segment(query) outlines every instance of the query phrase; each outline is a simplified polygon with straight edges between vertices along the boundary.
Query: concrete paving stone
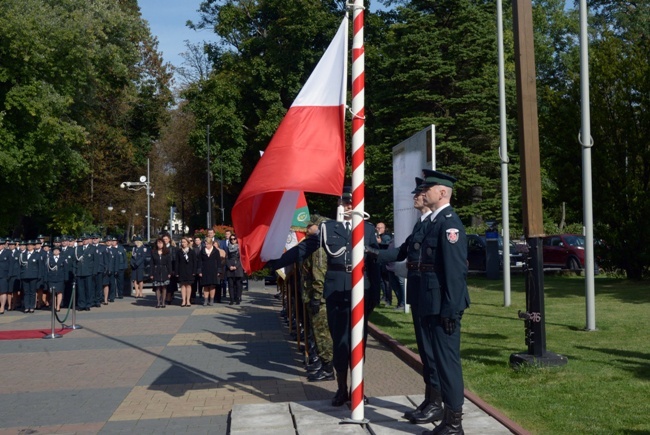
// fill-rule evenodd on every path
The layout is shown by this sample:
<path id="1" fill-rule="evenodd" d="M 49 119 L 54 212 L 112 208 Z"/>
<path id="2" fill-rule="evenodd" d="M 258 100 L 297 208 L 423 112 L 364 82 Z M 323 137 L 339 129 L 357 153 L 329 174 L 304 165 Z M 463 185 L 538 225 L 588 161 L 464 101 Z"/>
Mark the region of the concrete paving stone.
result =
<path id="1" fill-rule="evenodd" d="M 431 430 L 435 427 L 431 424 L 419 425 L 412 424 L 404 420 L 400 421 L 396 421 L 391 421 L 374 422 L 372 421 L 366 426 L 369 432 L 374 435 L 398 435 L 405 434 L 420 435 L 425 430 Z"/>
<path id="2" fill-rule="evenodd" d="M 232 418 L 254 418 L 260 415 L 268 415 L 288 413 L 290 412 L 290 403 L 276 403 L 274 404 L 241 405 L 234 405 L 231 412 Z"/>
<path id="3" fill-rule="evenodd" d="M 364 409 L 365 418 L 370 420 L 372 422 L 395 421 L 407 421 L 402 419 L 402 415 L 407 411 L 411 410 L 414 408 L 409 400 L 404 396 L 389 396 L 387 397 L 375 397 L 369 398 L 369 402 Z"/>
<path id="4" fill-rule="evenodd" d="M 235 434 L 240 432 L 244 432 L 257 430 L 259 432 L 265 432 L 268 430 L 277 430 L 294 431 L 294 425 L 291 413 L 287 412 L 285 413 L 267 414 L 257 415 L 254 417 L 231 419 L 231 427 L 230 425 L 231 434 Z M 258 405 L 250 405 L 254 407 Z"/>
<path id="5" fill-rule="evenodd" d="M 295 414 L 293 414 L 297 430 L 304 433 L 309 428 L 318 427 L 323 425 L 330 426 L 339 424 L 342 420 L 350 417 L 350 411 L 346 409 L 338 411 L 326 413 L 318 412 L 306 412 Z"/>
<path id="6" fill-rule="evenodd" d="M 338 424 L 324 425 L 320 425 L 316 427 L 309 427 L 298 429 L 296 433 L 299 435 L 329 435 L 333 434 L 342 435 L 368 435 L 368 433 L 362 425 L 356 424 L 342 424 Z"/>
<path id="7" fill-rule="evenodd" d="M 291 430 L 284 428 L 280 429 L 267 429 L 263 430 L 263 435 L 289 435 L 296 434 L 295 430 Z M 260 429 L 244 430 L 239 430 L 231 429 L 228 433 L 231 435 L 260 435 Z"/>
<path id="8" fill-rule="evenodd" d="M 408 395 L 406 396 L 411 403 L 416 407 L 421 403 L 423 402 L 425 397 L 424 394 L 417 394 L 415 395 Z"/>
<path id="9" fill-rule="evenodd" d="M 2 427 L 41 426 L 56 424 L 89 423 L 108 420 L 115 410 L 128 394 L 131 388 L 104 388 L 100 389 L 74 390 L 61 390 L 54 392 L 39 392 L 12 394 L 9 398 L 1 394 L 0 403 L 7 404 L 11 402 L 11 406 L 0 406 L 0 420 Z"/>

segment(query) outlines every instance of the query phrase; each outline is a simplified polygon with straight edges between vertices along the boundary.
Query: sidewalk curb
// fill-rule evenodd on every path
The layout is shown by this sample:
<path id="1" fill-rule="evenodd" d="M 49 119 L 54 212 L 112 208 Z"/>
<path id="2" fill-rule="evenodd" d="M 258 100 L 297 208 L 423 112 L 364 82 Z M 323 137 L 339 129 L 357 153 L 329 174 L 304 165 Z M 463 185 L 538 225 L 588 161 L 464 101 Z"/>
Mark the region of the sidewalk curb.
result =
<path id="1" fill-rule="evenodd" d="M 418 355 L 384 332 L 372 323 L 368 321 L 368 332 L 377 340 L 388 346 L 399 358 L 416 371 L 421 374 L 422 372 L 422 363 L 419 355 Z M 465 397 L 516 435 L 530 435 L 530 432 L 526 430 L 506 416 L 501 412 L 484 401 L 477 395 L 465 389 L 464 392 Z"/>

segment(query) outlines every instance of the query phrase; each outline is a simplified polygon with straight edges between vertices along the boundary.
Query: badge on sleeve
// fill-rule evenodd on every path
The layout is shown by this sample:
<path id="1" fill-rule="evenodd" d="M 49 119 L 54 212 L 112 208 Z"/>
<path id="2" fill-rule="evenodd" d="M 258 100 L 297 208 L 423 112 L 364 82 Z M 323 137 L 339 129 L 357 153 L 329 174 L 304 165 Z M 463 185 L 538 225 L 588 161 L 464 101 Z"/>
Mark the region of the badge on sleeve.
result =
<path id="1" fill-rule="evenodd" d="M 451 228 L 446 230 L 446 236 L 449 243 L 454 244 L 459 240 L 459 230 L 454 228 Z"/>

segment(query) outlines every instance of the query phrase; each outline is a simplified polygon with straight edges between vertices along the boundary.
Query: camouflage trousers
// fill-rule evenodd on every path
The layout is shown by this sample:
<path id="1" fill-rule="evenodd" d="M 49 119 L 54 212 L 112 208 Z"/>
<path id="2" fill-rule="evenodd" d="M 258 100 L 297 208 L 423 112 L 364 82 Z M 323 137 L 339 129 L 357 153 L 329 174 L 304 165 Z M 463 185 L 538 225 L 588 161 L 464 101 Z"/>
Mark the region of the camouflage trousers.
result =
<path id="1" fill-rule="evenodd" d="M 328 325 L 327 314 L 325 307 L 325 304 L 321 304 L 321 308 L 317 314 L 312 314 L 310 310 L 308 310 L 316 344 L 320 358 L 325 362 L 331 362 L 333 358 L 333 345 L 331 336 Z"/>

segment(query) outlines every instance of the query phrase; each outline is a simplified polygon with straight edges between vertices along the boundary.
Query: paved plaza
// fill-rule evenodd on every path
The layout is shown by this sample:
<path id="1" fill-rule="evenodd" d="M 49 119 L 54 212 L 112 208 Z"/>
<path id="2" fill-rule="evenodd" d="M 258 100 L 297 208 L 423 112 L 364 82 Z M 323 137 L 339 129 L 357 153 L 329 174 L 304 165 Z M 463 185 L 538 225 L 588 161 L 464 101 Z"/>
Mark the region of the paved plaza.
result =
<path id="1" fill-rule="evenodd" d="M 328 403 L 336 388 L 336 381 L 308 383 L 303 366 L 304 359 L 280 315 L 280 302 L 274 298 L 275 287 L 264 287 L 263 283 L 250 281 L 250 290 L 244 292 L 242 305 L 217 304 L 211 307 L 181 307 L 176 303 L 163 309 L 154 309 L 155 299 L 151 293 L 143 299 L 125 298 L 98 309 L 77 313 L 76 323 L 83 327 L 59 338 L 0 341 L 0 434 L 188 433 L 233 434 L 323 434 L 328 433 L 417 434 L 433 425 L 413 426 L 399 416 L 422 400 L 423 385 L 420 375 L 380 342 L 372 338 L 368 341 L 365 370 L 366 395 L 370 398 L 364 414 L 370 423 L 364 426 L 339 424 L 352 415 L 347 407 L 333 408 Z M 506 434 L 512 432 L 471 402 L 466 400 L 464 426 L 467 434 Z M 0 330 L 50 329 L 50 312 L 42 311 L 29 315 L 13 311 L 0 316 Z"/>

